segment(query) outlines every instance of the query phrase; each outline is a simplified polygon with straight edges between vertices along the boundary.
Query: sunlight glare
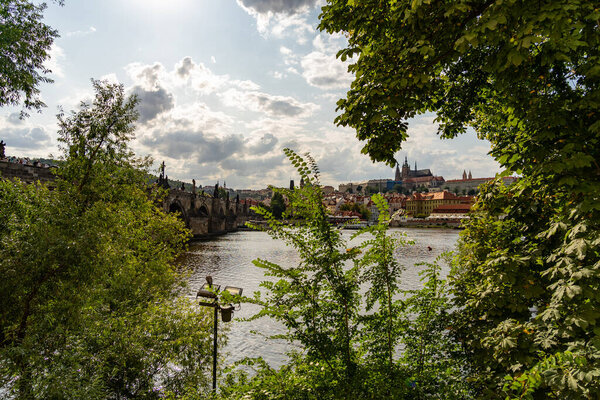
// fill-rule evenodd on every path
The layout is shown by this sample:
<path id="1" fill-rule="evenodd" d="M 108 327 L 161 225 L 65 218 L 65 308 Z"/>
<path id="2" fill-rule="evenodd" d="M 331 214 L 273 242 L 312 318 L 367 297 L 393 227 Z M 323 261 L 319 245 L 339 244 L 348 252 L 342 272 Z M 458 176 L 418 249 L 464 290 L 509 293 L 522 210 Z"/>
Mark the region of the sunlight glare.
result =
<path id="1" fill-rule="evenodd" d="M 145 9 L 147 11 L 165 13 L 163 12 L 175 11 L 184 7 L 190 4 L 190 0 L 134 0 L 133 2 L 136 7 Z"/>

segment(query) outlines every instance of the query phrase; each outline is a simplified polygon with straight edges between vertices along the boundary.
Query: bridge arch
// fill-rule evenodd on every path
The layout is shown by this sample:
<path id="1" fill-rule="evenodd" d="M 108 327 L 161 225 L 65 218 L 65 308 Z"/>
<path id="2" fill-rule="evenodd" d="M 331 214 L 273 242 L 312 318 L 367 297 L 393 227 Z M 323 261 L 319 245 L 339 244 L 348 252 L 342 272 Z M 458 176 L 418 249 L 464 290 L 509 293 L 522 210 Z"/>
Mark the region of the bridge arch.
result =
<path id="1" fill-rule="evenodd" d="M 210 216 L 208 208 L 206 205 L 202 204 L 196 210 L 196 215 L 199 217 L 208 217 Z"/>
<path id="2" fill-rule="evenodd" d="M 185 210 L 180 201 L 176 200 L 174 200 L 169 206 L 169 213 L 173 214 L 177 214 L 180 219 L 185 222 L 188 227 L 189 223 Z"/>

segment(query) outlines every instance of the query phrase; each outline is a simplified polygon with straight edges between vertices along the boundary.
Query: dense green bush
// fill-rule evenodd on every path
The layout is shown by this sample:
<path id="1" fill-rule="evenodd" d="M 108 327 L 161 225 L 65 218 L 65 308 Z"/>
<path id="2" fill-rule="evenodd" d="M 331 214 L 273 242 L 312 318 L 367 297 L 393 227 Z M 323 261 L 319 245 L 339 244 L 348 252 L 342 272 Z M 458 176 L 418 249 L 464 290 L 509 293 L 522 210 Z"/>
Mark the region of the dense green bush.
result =
<path id="1" fill-rule="evenodd" d="M 296 225 L 282 224 L 266 209 L 256 209 L 269 223 L 269 235 L 283 240 L 298 251 L 301 260 L 297 266 L 283 267 L 259 258 L 254 264 L 264 269 L 265 274 L 279 279 L 260 284 L 267 290 L 264 294 L 257 293 L 252 301 L 262 306 L 261 310 L 254 318 L 270 317 L 281 322 L 288 329 L 285 338 L 300 346 L 301 350 L 290 354 L 290 362 L 279 370 L 274 370 L 260 360 L 247 360 L 243 363 L 256 369 L 256 375 L 250 377 L 244 369 L 234 369 L 225 379 L 220 392 L 221 398 L 286 399 L 357 399 L 368 398 L 389 399 L 439 398 L 456 399 L 469 398 L 469 387 L 464 381 L 465 371 L 458 355 L 459 349 L 448 336 L 448 316 L 449 302 L 445 283 L 440 278 L 438 264 L 427 265 L 424 272 L 425 286 L 420 290 L 408 293 L 402 292 L 399 287 L 403 267 L 394 256 L 397 246 L 406 244 L 405 240 L 387 234 L 388 207 L 383 197 L 379 195 L 373 198 L 380 212 L 379 224 L 357 234 L 366 236 L 359 246 L 350 247 L 342 237 L 340 231 L 328 223 L 318 179 L 318 169 L 310 157 L 305 160 L 289 149 L 285 152 L 307 185 L 293 191 L 276 188 L 290 201 L 286 214 L 295 218 Z"/>
<path id="2" fill-rule="evenodd" d="M 53 191 L 40 184 L 28 185 L 15 181 L 0 181 L 0 385 L 0 392 L 24 399 L 39 398 L 156 398 L 165 393 L 203 392 L 208 384 L 205 374 L 211 364 L 211 317 L 179 297 L 183 274 L 174 267 L 175 256 L 183 249 L 188 236 L 182 222 L 164 213 L 156 205 L 162 194 L 146 185 L 147 161 L 136 159 L 126 144 L 132 137 L 135 118 L 135 99 L 124 97 L 122 86 L 94 82 L 96 96 L 92 104 L 83 104 L 78 112 L 60 119 L 60 136 L 64 151 L 64 161 Z"/>

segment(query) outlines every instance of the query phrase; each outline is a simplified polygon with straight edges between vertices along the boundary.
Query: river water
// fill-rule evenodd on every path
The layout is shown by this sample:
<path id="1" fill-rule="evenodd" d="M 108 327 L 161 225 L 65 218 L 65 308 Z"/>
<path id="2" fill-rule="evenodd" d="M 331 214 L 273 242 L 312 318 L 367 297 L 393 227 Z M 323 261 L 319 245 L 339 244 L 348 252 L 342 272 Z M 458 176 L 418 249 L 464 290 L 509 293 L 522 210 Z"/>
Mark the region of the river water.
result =
<path id="1" fill-rule="evenodd" d="M 265 280 L 262 269 L 252 265 L 252 259 L 261 258 L 285 266 L 297 265 L 299 259 L 294 249 L 277 240 L 273 240 L 267 233 L 255 231 L 241 231 L 214 238 L 209 240 L 193 242 L 181 260 L 181 264 L 191 269 L 192 273 L 189 280 L 189 295 L 194 298 L 198 289 L 202 286 L 207 275 L 212 276 L 215 284 L 243 287 L 245 296 L 251 296 L 255 291 L 260 290 L 259 283 Z M 233 320 L 229 324 L 228 344 L 225 349 L 225 362 L 230 363 L 245 357 L 256 357 L 261 356 L 273 367 L 280 367 L 287 359 L 285 354 L 293 345 L 281 340 L 268 340 L 265 336 L 285 332 L 277 322 L 264 318 L 248 322 L 239 320 L 255 314 L 258 310 L 258 306 L 243 303 L 241 310 L 235 312 Z M 445 229 L 391 228 L 390 234 L 406 234 L 406 239 L 414 241 L 413 245 L 400 248 L 395 254 L 406 269 L 402 276 L 402 289 L 419 289 L 421 285 L 418 273 L 424 268 L 415 264 L 434 261 L 441 253 L 454 250 L 460 231 Z M 353 231 L 343 231 L 344 238 L 349 239 Z M 443 266 L 442 271 L 444 277 L 448 272 L 448 266 Z M 349 245 L 356 245 L 360 239 L 355 239 Z"/>

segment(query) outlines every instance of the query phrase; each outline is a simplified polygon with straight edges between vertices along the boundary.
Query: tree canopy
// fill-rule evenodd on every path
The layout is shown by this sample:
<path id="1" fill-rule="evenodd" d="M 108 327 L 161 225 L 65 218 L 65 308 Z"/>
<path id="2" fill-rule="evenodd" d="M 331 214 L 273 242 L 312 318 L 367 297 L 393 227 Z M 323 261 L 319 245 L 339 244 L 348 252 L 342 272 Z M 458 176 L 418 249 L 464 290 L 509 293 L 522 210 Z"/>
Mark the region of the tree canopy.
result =
<path id="1" fill-rule="evenodd" d="M 282 194 L 278 192 L 274 192 L 272 198 L 271 197 L 270 209 L 274 217 L 278 219 L 281 219 L 286 209 L 285 199 L 284 198 Z"/>
<path id="2" fill-rule="evenodd" d="M 363 151 L 375 160 L 395 164 L 394 156 L 407 136 L 407 119 L 427 111 L 435 112 L 440 123 L 439 133 L 445 137 L 453 137 L 465 131 L 468 126 L 475 126 L 479 135 L 499 145 L 494 147 L 494 155 L 506 166 L 521 170 L 533 158 L 541 160 L 555 149 L 562 135 L 569 135 L 572 128 L 580 133 L 598 134 L 598 84 L 600 76 L 598 22 L 600 11 L 596 1 L 569 0 L 532 2 L 512 0 L 461 0 L 443 3 L 427 1 L 330 0 L 322 11 L 320 28 L 332 32 L 343 32 L 348 39 L 348 47 L 338 53 L 338 58 L 358 57 L 349 69 L 354 73 L 355 79 L 346 97 L 337 103 L 342 113 L 336 120 L 338 124 L 355 128 L 359 139 L 367 141 Z M 543 142 L 534 147 L 515 140 L 518 132 L 538 133 Z M 511 156 L 517 151 L 527 151 L 519 161 Z M 582 160 L 591 161 L 588 154 Z"/>
<path id="3" fill-rule="evenodd" d="M 199 393 L 208 387 L 205 374 L 210 365 L 210 313 L 200 312 L 181 295 L 185 275 L 174 267 L 175 256 L 184 248 L 188 233 L 176 216 L 164 214 L 156 205 L 161 199 L 161 190 L 147 186 L 147 160 L 137 159 L 128 147 L 137 115 L 134 98 L 125 98 L 123 86 L 94 81 L 95 97 L 92 103 L 82 103 L 78 111 L 59 118 L 60 137 L 63 147 L 63 161 L 55 188 L 51 190 L 41 184 L 29 185 L 16 181 L 0 180 L 0 390 L 4 394 L 24 399 L 41 398 L 157 398 L 168 394 Z"/>
<path id="4" fill-rule="evenodd" d="M 522 176 L 517 183 L 507 187 L 499 183 L 483 186 L 472 216 L 461 236 L 460 249 L 452 280 L 456 310 L 453 331 L 469 354 L 471 381 L 478 386 L 479 398 L 513 397 L 518 398 L 593 398 L 600 390 L 600 298 L 598 294 L 600 251 L 600 174 L 599 117 L 600 93 L 600 2 L 585 0 L 520 1 L 516 0 L 459 0 L 445 3 L 421 0 L 374 1 L 330 0 L 323 10 L 320 27 L 329 32 L 342 32 L 348 37 L 348 47 L 338 53 L 339 58 L 357 57 L 350 68 L 356 77 L 346 97 L 337 103 L 342 113 L 336 120 L 337 124 L 356 128 L 358 138 L 367 142 L 362 150 L 374 160 L 395 164 L 394 156 L 407 138 L 408 119 L 424 112 L 435 112 L 441 137 L 452 138 L 472 127 L 479 137 L 491 141 L 491 155 L 509 172 Z"/>
<path id="5" fill-rule="evenodd" d="M 39 109 L 45 105 L 39 95 L 39 84 L 53 82 L 47 75 L 50 71 L 43 63 L 50 58 L 50 50 L 55 38 L 58 37 L 58 32 L 42 22 L 45 3 L 35 3 L 25 0 L 1 0 L 0 5 L 0 107 L 7 105 L 19 105 L 23 99 L 24 115 L 26 110 Z"/>

